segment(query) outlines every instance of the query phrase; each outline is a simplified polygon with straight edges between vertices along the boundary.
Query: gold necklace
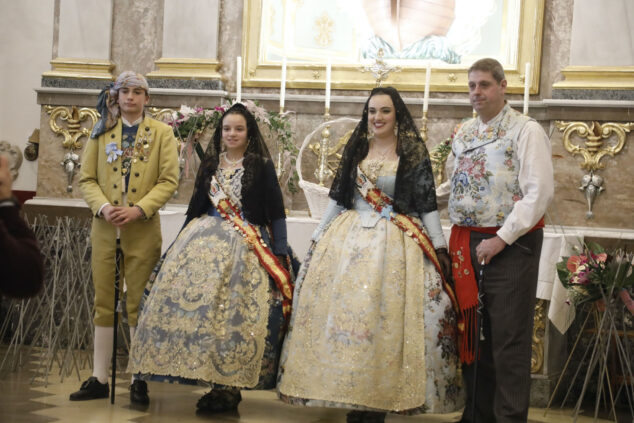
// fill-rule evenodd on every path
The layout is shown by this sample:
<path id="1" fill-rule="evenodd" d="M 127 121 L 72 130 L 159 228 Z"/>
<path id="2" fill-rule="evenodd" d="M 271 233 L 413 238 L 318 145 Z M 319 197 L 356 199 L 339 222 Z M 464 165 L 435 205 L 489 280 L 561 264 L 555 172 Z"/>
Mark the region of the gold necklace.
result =
<path id="1" fill-rule="evenodd" d="M 395 145 L 394 144 L 390 145 L 382 150 L 379 150 L 376 146 L 376 144 L 374 144 L 373 152 L 375 156 L 377 156 L 378 160 L 385 161 L 386 161 L 388 154 L 395 149 Z"/>

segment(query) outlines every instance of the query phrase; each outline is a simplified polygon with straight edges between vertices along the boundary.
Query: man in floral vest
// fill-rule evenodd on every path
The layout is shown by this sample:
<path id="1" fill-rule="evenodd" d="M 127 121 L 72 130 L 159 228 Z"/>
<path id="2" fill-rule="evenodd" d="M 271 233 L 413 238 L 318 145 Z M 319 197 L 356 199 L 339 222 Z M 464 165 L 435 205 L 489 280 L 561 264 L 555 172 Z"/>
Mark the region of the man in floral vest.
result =
<path id="1" fill-rule="evenodd" d="M 77 401 L 109 397 L 109 389 L 107 380 L 113 345 L 115 257 L 116 244 L 119 237 L 124 259 L 121 275 L 126 287 L 126 309 L 131 338 L 136 327 L 138 307 L 148 278 L 160 255 L 162 238 L 158 210 L 167 202 L 177 188 L 179 176 L 177 142 L 170 127 L 145 115 L 144 107 L 149 101 L 149 90 L 146 78 L 128 70 L 119 75 L 115 82 L 100 94 L 97 107 L 102 119 L 96 124 L 83 154 L 79 186 L 93 214 L 91 234 L 93 283 L 95 287 L 95 326 L 93 375 L 81 385 L 80 390 L 70 395 L 70 400 Z M 149 402 L 146 383 L 136 379 L 130 387 L 130 401 L 143 404 Z"/>
<path id="2" fill-rule="evenodd" d="M 539 261 L 543 235 L 543 216 L 553 196 L 553 175 L 550 140 L 542 128 L 535 120 L 512 109 L 504 100 L 507 83 L 501 64 L 493 59 L 480 59 L 468 71 L 470 101 L 478 116 L 464 123 L 457 129 L 452 146 L 455 159 L 449 202 L 449 214 L 452 225 L 450 244 L 456 292 L 460 308 L 459 328 L 463 333 L 460 351 L 467 391 L 467 404 L 461 422 L 490 423 L 527 422 L 530 382 L 531 341 Z M 476 336 L 480 336 L 477 372 L 477 392 L 473 392 Z M 479 293 L 483 301 L 481 337 L 476 328 Z M 472 421 L 474 396 L 476 421 Z M 483 281 L 479 292 L 476 277 Z"/>

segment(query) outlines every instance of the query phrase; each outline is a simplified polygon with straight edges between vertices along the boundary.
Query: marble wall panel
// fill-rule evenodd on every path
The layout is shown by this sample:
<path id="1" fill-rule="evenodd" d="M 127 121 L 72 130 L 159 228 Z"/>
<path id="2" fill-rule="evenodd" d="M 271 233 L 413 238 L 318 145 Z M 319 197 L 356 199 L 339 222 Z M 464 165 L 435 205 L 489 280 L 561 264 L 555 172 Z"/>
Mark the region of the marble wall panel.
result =
<path id="1" fill-rule="evenodd" d="M 634 215 L 634 184 L 630 181 L 634 180 L 634 169 L 631 164 L 634 163 L 634 134 L 628 134 L 626 143 L 621 153 L 613 157 L 604 157 L 601 162 L 606 167 L 596 172 L 603 177 L 605 190 L 598 196 L 594 203 L 593 210 L 595 217 L 589 221 L 585 216 L 588 206 L 583 192 L 579 190 L 582 176 L 588 172 L 580 167 L 582 160 L 581 156 L 573 156 L 564 149 L 563 142 L 563 133 L 552 126 L 551 140 L 555 181 L 555 198 L 549 209 L 550 224 L 573 226 L 604 227 L 630 229 L 634 229 L 634 223 L 632 219 Z"/>
<path id="2" fill-rule="evenodd" d="M 154 69 L 154 61 L 161 57 L 162 49 L 163 19 L 163 0 L 113 0 L 114 9 L 111 51 L 111 59 L 115 64 L 115 68 L 112 72 L 115 76 L 125 70 L 132 70 L 145 75 Z"/>
<path id="3" fill-rule="evenodd" d="M 162 57 L 171 58 L 196 58 L 215 59 L 217 55 L 218 33 L 218 6 L 219 0 L 165 0 L 164 7 L 164 24 Z"/>
<path id="4" fill-rule="evenodd" d="M 110 59 L 110 48 L 113 10 L 112 1 L 96 0 L 61 0 L 60 5 L 58 43 L 57 49 L 59 57 L 66 58 L 79 58 Z"/>
<path id="5" fill-rule="evenodd" d="M 539 98 L 551 98 L 552 94 L 552 84 L 564 79 L 560 71 L 570 64 L 570 48 L 571 32 L 573 16 L 573 8 L 574 0 L 545 1 L 544 30 L 542 44 L 542 54 Z"/>
<path id="6" fill-rule="evenodd" d="M 41 197 L 70 199 L 71 198 L 82 198 L 77 185 L 78 176 L 76 174 L 73 182 L 73 192 L 66 192 L 67 178 L 61 164 L 67 151 L 62 145 L 63 137 L 52 132 L 49 125 L 49 121 L 50 115 L 42 108 L 40 116 L 40 137 L 37 182 L 37 196 Z M 86 138 L 82 138 L 83 144 L 85 145 Z"/>
<path id="7" fill-rule="evenodd" d="M 242 55 L 242 37 L 243 1 L 236 1 L 220 0 L 220 13 L 219 26 L 220 30 L 218 40 L 218 58 L 222 65 L 219 71 L 225 84 L 227 90 L 231 92 L 236 92 L 236 57 Z"/>
<path id="8" fill-rule="evenodd" d="M 634 20 L 634 5 L 631 0 L 604 0 L 600 2 L 592 0 L 575 0 L 574 5 L 574 17 L 571 30 L 571 42 L 570 65 L 597 66 L 634 66 L 634 61 Z"/>
<path id="9" fill-rule="evenodd" d="M 592 121 L 634 121 L 634 102 L 629 102 L 620 107 L 603 107 L 599 108 L 587 107 L 569 107 L 563 106 L 559 107 L 555 106 L 548 107 L 548 112 L 545 120 Z"/>

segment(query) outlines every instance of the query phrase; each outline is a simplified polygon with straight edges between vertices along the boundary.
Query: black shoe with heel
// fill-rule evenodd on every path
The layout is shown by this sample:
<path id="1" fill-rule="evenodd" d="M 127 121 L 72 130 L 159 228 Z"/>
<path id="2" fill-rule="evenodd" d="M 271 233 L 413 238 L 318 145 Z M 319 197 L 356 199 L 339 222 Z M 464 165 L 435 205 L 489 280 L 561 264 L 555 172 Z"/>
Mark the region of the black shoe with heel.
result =
<path id="1" fill-rule="evenodd" d="M 385 421 L 386 413 L 384 412 L 364 411 L 358 410 L 354 410 L 347 413 L 346 420 L 347 423 L 382 423 Z"/>
<path id="2" fill-rule="evenodd" d="M 231 390 L 212 389 L 209 393 L 206 394 L 197 401 L 197 410 L 204 412 L 216 413 L 237 410 L 238 405 L 242 399 L 241 394 L 239 389 Z"/>
<path id="3" fill-rule="evenodd" d="M 134 380 L 132 384 L 131 384 L 129 388 L 130 394 L 130 402 L 134 404 L 145 405 L 149 404 L 149 400 L 147 384 L 145 381 L 139 380 Z"/>

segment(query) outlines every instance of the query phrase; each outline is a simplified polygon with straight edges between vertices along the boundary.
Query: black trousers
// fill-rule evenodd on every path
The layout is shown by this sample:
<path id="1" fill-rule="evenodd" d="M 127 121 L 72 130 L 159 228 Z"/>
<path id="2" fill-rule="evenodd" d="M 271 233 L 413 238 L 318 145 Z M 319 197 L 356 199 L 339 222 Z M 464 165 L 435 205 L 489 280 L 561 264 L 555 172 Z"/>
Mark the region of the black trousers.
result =
<path id="1" fill-rule="evenodd" d="M 506 247 L 485 266 L 482 290 L 484 296 L 483 327 L 485 340 L 480 341 L 480 358 L 478 366 L 476 402 L 476 423 L 496 423 L 527 422 L 531 380 L 530 375 L 532 344 L 532 334 L 539 261 L 543 237 L 543 230 L 539 229 L 521 237 L 514 243 Z M 466 383 L 467 399 L 463 420 L 471 423 L 472 412 L 471 407 L 473 395 L 474 365 L 463 366 L 463 375 Z M 493 235 L 472 232 L 470 240 L 471 259 L 477 276 L 480 269 L 475 250 L 479 242 Z"/>

